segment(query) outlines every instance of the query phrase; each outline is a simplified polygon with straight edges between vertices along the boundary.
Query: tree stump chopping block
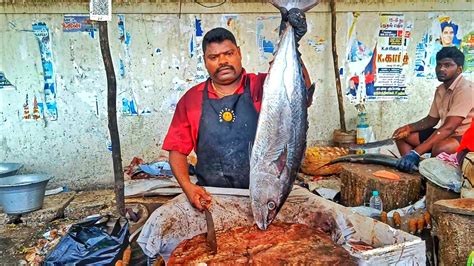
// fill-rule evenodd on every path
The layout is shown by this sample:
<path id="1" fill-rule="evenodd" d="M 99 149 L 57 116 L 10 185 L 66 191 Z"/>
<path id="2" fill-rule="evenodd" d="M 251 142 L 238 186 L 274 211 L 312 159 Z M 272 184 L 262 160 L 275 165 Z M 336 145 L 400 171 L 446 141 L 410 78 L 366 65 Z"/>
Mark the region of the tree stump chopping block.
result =
<path id="1" fill-rule="evenodd" d="M 432 214 L 434 214 L 434 203 L 440 200 L 455 199 L 460 197 L 460 195 L 459 194 L 440 187 L 427 180 L 426 185 L 426 207 L 428 211 Z"/>
<path id="2" fill-rule="evenodd" d="M 368 204 L 373 191 L 377 189 L 382 200 L 384 212 L 407 206 L 415 202 L 419 199 L 421 184 L 421 175 L 417 174 L 411 174 L 400 172 L 392 168 L 379 165 L 344 163 L 342 171 L 340 175 L 341 179 L 341 203 L 346 206 L 359 206 Z M 401 180 L 391 180 L 374 176 L 373 173 L 380 170 L 384 170 L 399 175 Z"/>
<path id="3" fill-rule="evenodd" d="M 466 265 L 466 263 L 470 253 L 474 250 L 474 199 L 470 198 L 463 198 L 461 199 L 440 200 L 434 203 L 435 220 L 437 221 L 436 235 L 439 239 L 439 255 L 440 265 Z"/>

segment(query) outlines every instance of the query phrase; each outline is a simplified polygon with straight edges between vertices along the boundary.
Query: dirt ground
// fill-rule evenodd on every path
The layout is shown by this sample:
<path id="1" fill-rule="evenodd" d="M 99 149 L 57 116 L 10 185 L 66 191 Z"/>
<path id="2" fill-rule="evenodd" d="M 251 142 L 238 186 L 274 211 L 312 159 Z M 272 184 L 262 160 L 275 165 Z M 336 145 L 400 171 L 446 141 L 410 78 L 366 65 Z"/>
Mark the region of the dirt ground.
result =
<path id="1" fill-rule="evenodd" d="M 68 224 L 74 223 L 74 221 L 65 219 L 61 219 L 50 223 L 33 227 L 22 224 L 8 224 L 0 227 L 0 265 L 19 265 L 22 260 L 26 262 L 25 257 L 29 248 L 34 247 L 39 239 L 42 239 L 44 233 Z"/>
<path id="2" fill-rule="evenodd" d="M 46 197 L 42 209 L 19 217 L 3 214 L 0 208 L 0 266 L 7 265 L 26 265 L 26 258 L 27 254 L 34 253 L 34 248 L 39 243 L 45 239 L 44 234 L 55 229 L 59 231 L 69 225 L 71 225 L 90 215 L 97 214 L 108 214 L 118 217 L 116 209 L 113 202 L 114 197 L 113 190 L 96 190 L 98 191 L 78 192 L 74 192 L 74 199 L 66 204 L 62 204 L 68 196 L 63 193 L 53 196 Z M 132 243 L 132 260 L 130 265 L 146 265 L 146 258 L 139 247 L 136 243 Z M 129 220 L 130 231 L 137 229 L 137 224 Z M 135 206 L 127 204 L 126 207 Z"/>

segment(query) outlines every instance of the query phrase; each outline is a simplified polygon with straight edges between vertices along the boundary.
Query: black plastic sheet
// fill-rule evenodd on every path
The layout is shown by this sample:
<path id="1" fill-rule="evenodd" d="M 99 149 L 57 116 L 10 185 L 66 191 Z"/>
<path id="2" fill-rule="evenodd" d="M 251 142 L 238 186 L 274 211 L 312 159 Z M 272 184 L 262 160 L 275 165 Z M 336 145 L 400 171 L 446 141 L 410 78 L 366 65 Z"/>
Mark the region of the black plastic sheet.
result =
<path id="1" fill-rule="evenodd" d="M 85 265 L 89 264 L 102 265 L 112 265 L 118 260 L 122 258 L 124 251 L 129 244 L 128 220 L 124 218 L 114 218 L 110 216 L 100 216 L 87 219 L 71 226 L 68 232 L 60 241 L 57 245 L 48 255 L 45 260 L 46 265 Z"/>

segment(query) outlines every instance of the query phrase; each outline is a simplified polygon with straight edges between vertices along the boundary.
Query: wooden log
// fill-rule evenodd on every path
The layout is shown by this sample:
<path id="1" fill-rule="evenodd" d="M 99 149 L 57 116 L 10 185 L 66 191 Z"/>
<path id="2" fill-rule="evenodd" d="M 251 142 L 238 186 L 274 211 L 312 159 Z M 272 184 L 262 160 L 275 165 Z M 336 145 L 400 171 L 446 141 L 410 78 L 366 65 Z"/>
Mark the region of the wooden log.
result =
<path id="1" fill-rule="evenodd" d="M 466 263 L 470 253 L 474 250 L 474 199 L 466 198 L 460 199 L 440 200 L 434 203 L 434 211 L 436 214 L 437 225 L 436 234 L 439 239 L 439 257 L 440 265 L 466 265 Z"/>
<path id="2" fill-rule="evenodd" d="M 378 190 L 383 203 L 383 209 L 387 212 L 391 210 L 404 207 L 416 202 L 419 198 L 421 182 L 421 176 L 419 175 L 404 173 L 391 168 L 379 165 L 344 163 L 342 171 L 340 175 L 341 179 L 341 201 L 344 206 L 360 206 L 366 204 L 368 205 L 373 190 Z M 396 181 L 374 176 L 373 173 L 380 170 L 385 170 L 396 174 L 400 176 L 400 180 Z"/>
<path id="3" fill-rule="evenodd" d="M 338 103 L 339 117 L 341 129 L 342 132 L 346 132 L 345 114 L 344 105 L 343 101 L 344 99 L 341 87 L 341 80 L 339 70 L 337 48 L 336 36 L 337 34 L 337 23 L 336 4 L 336 0 L 330 0 L 331 18 L 331 42 L 332 46 L 333 64 L 334 72 L 335 74 L 336 88 Z"/>
<path id="4" fill-rule="evenodd" d="M 111 139 L 112 149 L 112 157 L 114 176 L 114 189 L 116 197 L 116 204 L 118 212 L 121 216 L 125 216 L 124 187 L 124 178 L 122 166 L 122 160 L 120 144 L 120 140 L 117 119 L 116 103 L 117 99 L 116 77 L 115 74 L 109 44 L 107 22 L 105 21 L 99 21 L 99 37 L 101 52 L 106 73 L 107 83 L 107 100 L 108 122 L 108 126 Z"/>
<path id="5" fill-rule="evenodd" d="M 452 191 L 450 191 L 444 188 L 442 188 L 433 183 L 427 180 L 426 185 L 426 205 L 428 212 L 434 215 L 434 203 L 438 201 L 438 200 L 451 199 L 455 199 L 460 197 L 460 195 Z"/>

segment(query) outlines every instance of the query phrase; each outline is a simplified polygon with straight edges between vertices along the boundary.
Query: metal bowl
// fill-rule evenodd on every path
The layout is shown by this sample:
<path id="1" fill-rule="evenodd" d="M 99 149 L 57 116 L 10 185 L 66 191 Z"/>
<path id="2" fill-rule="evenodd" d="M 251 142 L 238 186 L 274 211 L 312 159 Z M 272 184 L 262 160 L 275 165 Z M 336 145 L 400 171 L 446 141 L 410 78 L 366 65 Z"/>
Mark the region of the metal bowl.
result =
<path id="1" fill-rule="evenodd" d="M 16 175 L 18 172 L 23 166 L 23 164 L 17 163 L 0 163 L 0 178 L 3 177 L 14 175 Z"/>
<path id="2" fill-rule="evenodd" d="M 8 214 L 18 214 L 30 212 L 42 208 L 45 194 L 46 186 L 51 177 L 46 175 L 32 174 L 26 175 L 17 175 L 0 178 L 0 203 L 3 207 L 3 211 Z"/>

